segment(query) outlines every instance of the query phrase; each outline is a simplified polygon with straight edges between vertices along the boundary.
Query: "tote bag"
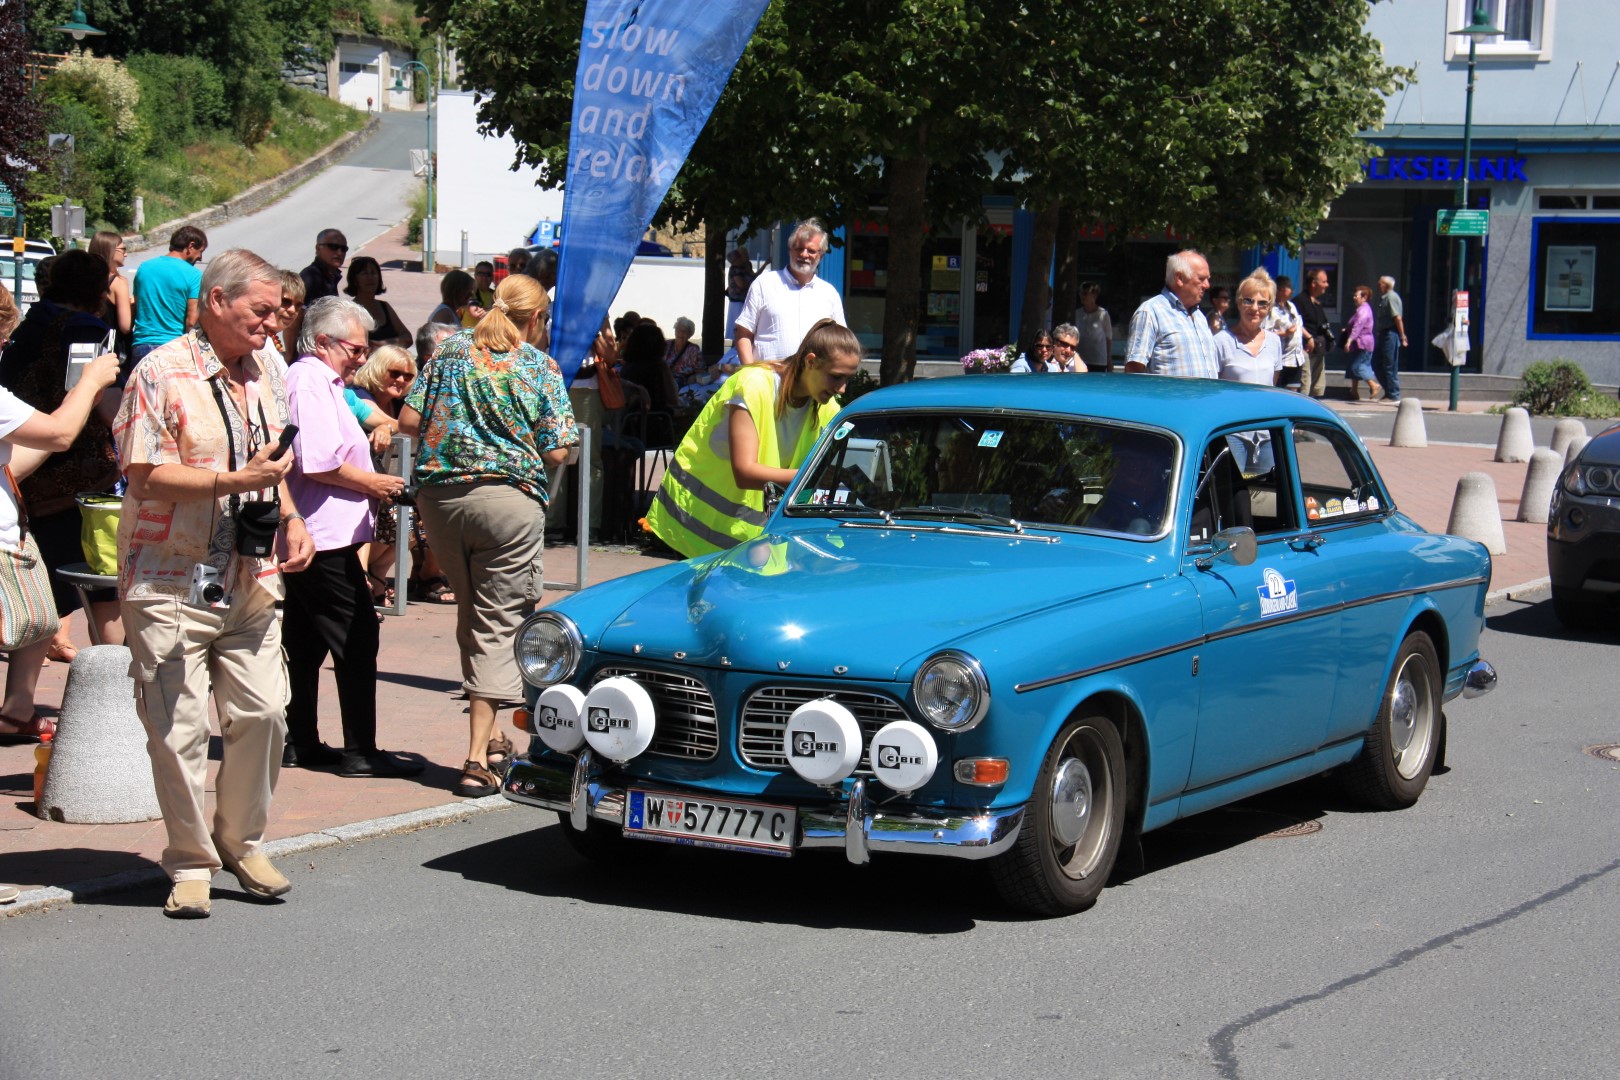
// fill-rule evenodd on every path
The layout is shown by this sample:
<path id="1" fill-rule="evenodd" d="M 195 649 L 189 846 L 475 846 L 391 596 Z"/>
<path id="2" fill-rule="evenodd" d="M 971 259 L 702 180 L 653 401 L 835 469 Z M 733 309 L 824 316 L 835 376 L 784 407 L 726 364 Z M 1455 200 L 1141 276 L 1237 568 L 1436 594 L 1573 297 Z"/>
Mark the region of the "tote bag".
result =
<path id="1" fill-rule="evenodd" d="M 35 540 L 27 531 L 27 515 L 20 491 L 8 464 L 3 470 L 17 500 L 19 524 L 19 544 L 17 549 L 0 548 L 0 651 L 10 652 L 53 637 L 59 626 L 49 573 Z"/>

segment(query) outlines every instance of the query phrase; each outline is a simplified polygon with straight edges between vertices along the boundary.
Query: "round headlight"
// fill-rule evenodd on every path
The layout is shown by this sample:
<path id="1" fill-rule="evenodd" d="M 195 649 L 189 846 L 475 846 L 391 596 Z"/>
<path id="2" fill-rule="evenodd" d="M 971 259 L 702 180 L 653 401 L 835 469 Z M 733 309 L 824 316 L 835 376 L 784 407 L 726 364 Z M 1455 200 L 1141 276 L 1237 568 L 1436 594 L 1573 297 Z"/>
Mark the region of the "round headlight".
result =
<path id="1" fill-rule="evenodd" d="M 549 611 L 540 611 L 529 617 L 520 627 L 514 642 L 515 657 L 522 677 L 531 684 L 542 688 L 563 681 L 572 675 L 577 667 L 583 651 L 581 635 L 572 620 L 562 614 Z"/>
<path id="2" fill-rule="evenodd" d="M 1596 492 L 1607 492 L 1615 486 L 1615 478 L 1613 470 L 1602 466 L 1592 466 L 1586 472 L 1586 485 Z"/>
<path id="3" fill-rule="evenodd" d="M 915 704 L 923 718 L 936 727 L 948 731 L 964 731 L 976 726 L 983 718 L 989 707 L 990 689 L 982 668 L 975 658 L 963 652 L 945 651 L 932 657 L 921 666 L 913 681 L 912 691 Z"/>

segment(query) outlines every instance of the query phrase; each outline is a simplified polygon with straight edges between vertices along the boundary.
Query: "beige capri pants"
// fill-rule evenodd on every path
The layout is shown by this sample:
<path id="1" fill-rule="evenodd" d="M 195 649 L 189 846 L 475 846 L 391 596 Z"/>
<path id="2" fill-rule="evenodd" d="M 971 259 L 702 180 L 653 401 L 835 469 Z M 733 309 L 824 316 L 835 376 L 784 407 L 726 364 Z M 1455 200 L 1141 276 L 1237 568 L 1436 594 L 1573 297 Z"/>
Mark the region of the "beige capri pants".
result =
<path id="1" fill-rule="evenodd" d="M 506 483 L 483 483 L 424 486 L 418 490 L 417 503 L 429 543 L 456 595 L 457 617 L 456 635 L 466 693 L 496 702 L 521 700 L 523 690 L 513 651 L 516 629 L 533 610 L 542 593 L 545 508 L 537 499 Z"/>

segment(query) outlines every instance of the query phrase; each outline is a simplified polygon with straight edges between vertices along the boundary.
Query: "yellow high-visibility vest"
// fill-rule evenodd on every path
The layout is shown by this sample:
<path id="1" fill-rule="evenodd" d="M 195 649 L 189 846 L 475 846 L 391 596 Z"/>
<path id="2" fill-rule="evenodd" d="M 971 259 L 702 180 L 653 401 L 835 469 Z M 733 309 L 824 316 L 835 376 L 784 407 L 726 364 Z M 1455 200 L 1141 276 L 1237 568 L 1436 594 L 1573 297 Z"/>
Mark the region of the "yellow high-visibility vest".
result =
<path id="1" fill-rule="evenodd" d="M 779 377 L 766 365 L 748 365 L 732 375 L 708 401 L 678 448 L 647 516 L 648 527 L 669 546 L 688 558 L 730 548 L 761 534 L 767 517 L 762 490 L 744 490 L 737 485 L 730 461 L 715 454 L 710 441 L 718 426 L 729 423 L 729 403 L 741 395 L 755 421 L 759 440 L 758 463 L 774 467 L 795 469 L 806 459 L 822 429 L 841 408 L 836 397 L 812 412 L 792 445 L 779 445 L 774 404 Z"/>

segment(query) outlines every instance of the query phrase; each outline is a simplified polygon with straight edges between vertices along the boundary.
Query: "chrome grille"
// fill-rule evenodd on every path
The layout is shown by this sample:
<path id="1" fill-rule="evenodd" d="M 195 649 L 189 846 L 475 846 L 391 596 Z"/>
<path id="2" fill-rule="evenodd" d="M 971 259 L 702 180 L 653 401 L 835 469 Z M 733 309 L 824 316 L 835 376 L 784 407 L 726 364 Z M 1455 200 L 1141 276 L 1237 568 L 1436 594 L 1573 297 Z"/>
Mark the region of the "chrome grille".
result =
<path id="1" fill-rule="evenodd" d="M 793 711 L 807 702 L 829 698 L 848 709 L 855 717 L 862 731 L 862 740 L 866 747 L 856 771 L 857 775 L 872 776 L 869 755 L 871 738 L 880 728 L 893 721 L 907 719 L 908 715 L 899 703 L 883 695 L 847 690 L 829 691 L 815 688 L 779 686 L 762 688 L 749 697 L 743 707 L 739 733 L 741 758 L 758 769 L 787 770 L 787 758 L 783 747 L 785 727 Z"/>
<path id="2" fill-rule="evenodd" d="M 635 679 L 647 691 L 653 702 L 657 719 L 654 737 L 646 753 L 681 760 L 709 760 L 716 756 L 719 744 L 717 713 L 711 696 L 704 683 L 688 676 L 660 670 L 612 666 L 598 670 L 593 679 L 593 685 L 609 677 L 620 676 Z"/>

